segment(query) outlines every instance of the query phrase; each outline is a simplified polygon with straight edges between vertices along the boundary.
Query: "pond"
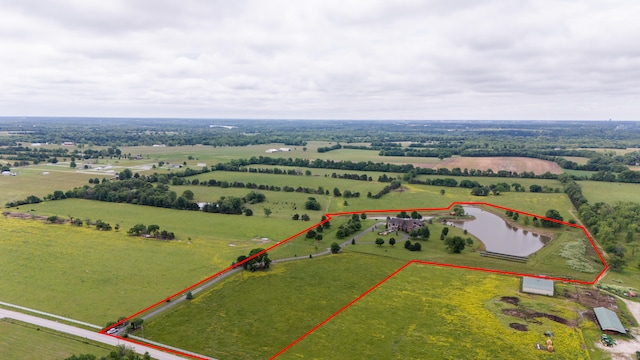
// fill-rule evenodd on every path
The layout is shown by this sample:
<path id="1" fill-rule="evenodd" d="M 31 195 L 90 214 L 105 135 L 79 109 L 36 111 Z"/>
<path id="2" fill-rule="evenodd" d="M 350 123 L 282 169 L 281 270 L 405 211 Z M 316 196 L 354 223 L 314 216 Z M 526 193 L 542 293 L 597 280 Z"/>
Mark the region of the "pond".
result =
<path id="1" fill-rule="evenodd" d="M 514 227 L 510 225 L 502 218 L 492 213 L 476 207 L 466 206 L 464 208 L 466 213 L 475 217 L 475 220 L 447 222 L 451 225 L 465 230 L 479 239 L 484 243 L 487 251 L 518 256 L 528 256 L 539 250 L 544 246 L 544 242 L 548 242 L 550 238 Z"/>

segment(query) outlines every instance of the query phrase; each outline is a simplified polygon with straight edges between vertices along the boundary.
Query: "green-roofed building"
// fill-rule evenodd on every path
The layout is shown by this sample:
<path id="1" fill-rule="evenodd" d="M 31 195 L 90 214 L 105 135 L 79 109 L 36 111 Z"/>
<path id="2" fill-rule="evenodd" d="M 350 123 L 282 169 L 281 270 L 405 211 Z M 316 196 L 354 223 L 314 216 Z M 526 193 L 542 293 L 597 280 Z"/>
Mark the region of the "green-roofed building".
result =
<path id="1" fill-rule="evenodd" d="M 619 333 L 626 334 L 626 330 L 619 319 L 617 315 L 614 311 L 607 309 L 603 307 L 598 307 L 593 309 L 598 323 L 603 331 L 614 331 Z"/>
<path id="2" fill-rule="evenodd" d="M 550 296 L 554 296 L 554 283 L 552 280 L 537 278 L 527 277 L 523 277 L 522 286 L 522 292 L 529 293 L 545 295 Z"/>

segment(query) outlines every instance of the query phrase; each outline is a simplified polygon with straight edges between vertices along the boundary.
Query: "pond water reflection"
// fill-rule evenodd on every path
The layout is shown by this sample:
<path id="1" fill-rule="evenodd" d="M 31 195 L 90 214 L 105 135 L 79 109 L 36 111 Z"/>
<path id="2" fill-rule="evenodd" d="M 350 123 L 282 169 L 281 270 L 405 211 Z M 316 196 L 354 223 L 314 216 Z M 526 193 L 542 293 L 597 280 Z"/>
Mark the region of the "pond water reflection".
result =
<path id="1" fill-rule="evenodd" d="M 466 206 L 464 208 L 466 213 L 475 217 L 475 220 L 465 221 L 456 221 L 447 223 L 459 228 L 465 229 L 484 243 L 487 251 L 518 256 L 528 256 L 542 248 L 550 239 L 546 237 L 517 228 L 513 227 L 500 217 L 492 213 L 476 207 Z"/>

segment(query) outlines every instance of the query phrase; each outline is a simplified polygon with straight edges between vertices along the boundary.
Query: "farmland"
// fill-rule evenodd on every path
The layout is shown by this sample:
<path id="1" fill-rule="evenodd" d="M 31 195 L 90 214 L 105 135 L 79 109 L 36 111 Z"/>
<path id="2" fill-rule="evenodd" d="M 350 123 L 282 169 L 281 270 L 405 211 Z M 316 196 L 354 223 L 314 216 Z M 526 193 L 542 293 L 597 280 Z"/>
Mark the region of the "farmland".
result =
<path id="1" fill-rule="evenodd" d="M 0 200 L 7 202 L 95 184 L 95 179 L 115 187 L 114 175 L 127 168 L 153 187 L 163 186 L 177 196 L 190 192 L 195 202 L 214 202 L 224 197 L 244 198 L 252 189 L 266 196 L 262 203 L 243 203 L 254 215 L 233 215 L 80 199 L 51 200 L 9 208 L 0 222 L 0 263 L 5 274 L 0 283 L 0 300 L 100 325 L 141 310 L 223 269 L 253 249 L 272 247 L 298 233 L 302 235 L 268 251 L 273 260 L 304 256 L 296 261 L 273 263 L 270 270 L 234 274 L 168 311 L 145 321 L 145 338 L 221 358 L 262 358 L 274 354 L 412 259 L 509 272 L 537 274 L 590 281 L 602 270 L 601 262 L 582 231 L 569 227 L 553 229 L 530 225 L 530 216 L 508 221 L 530 232 L 554 237 L 524 264 L 480 256 L 483 246 L 477 238 L 452 227 L 449 234 L 467 237 L 472 241 L 460 254 L 453 254 L 438 237 L 444 226 L 439 220 L 430 225 L 431 239 L 420 241 L 423 251 L 411 252 L 402 247 L 407 234 L 379 234 L 382 228 L 364 234 L 351 246 L 351 236 L 337 239 L 338 228 L 351 216 L 333 216 L 320 238 L 306 239 L 303 233 L 320 221 L 323 214 L 369 212 L 362 223 L 364 229 L 404 209 L 445 208 L 455 202 L 486 202 L 540 216 L 555 208 L 565 221 L 574 221 L 579 213 L 563 191 L 564 184 L 555 175 L 563 172 L 577 177 L 593 175 L 595 171 L 562 169 L 552 158 L 548 140 L 538 148 L 522 139 L 504 141 L 503 133 L 462 140 L 460 134 L 437 133 L 437 140 L 422 142 L 418 134 L 380 130 L 381 141 L 357 129 L 347 142 L 341 134 L 323 130 L 310 141 L 294 140 L 295 146 L 276 141 L 244 146 L 226 145 L 153 146 L 79 145 L 74 155 L 60 156 L 56 164 L 43 163 L 10 167 L 18 176 L 0 176 Z M 596 326 L 576 313 L 587 309 L 563 299 L 525 296 L 518 292 L 519 281 L 512 277 L 413 264 L 283 354 L 282 358 L 348 358 L 361 357 L 400 358 L 487 358 L 492 357 L 545 358 L 549 355 L 533 350 L 533 343 L 544 343 L 543 329 L 555 332 L 556 358 L 586 358 L 584 346 L 593 359 L 604 357 L 592 346 L 600 334 Z M 254 164 L 222 169 L 215 164 L 260 157 L 368 162 L 357 169 L 382 169 L 375 163 L 410 164 L 426 168 L 494 170 L 481 176 L 456 176 L 445 171 L 423 173 L 413 170 L 378 171 Z M 589 203 L 628 201 L 640 202 L 638 184 L 578 180 Z M 600 284 L 638 289 L 634 227 L 630 225 L 631 241 L 623 243 L 628 229 L 617 230 L 613 240 L 628 247 L 623 271 L 609 271 Z M 469 188 L 425 185 L 433 180 L 469 180 L 488 188 L 500 183 L 523 185 L 524 192 L 502 190 L 475 197 Z M 532 321 L 504 314 L 514 306 L 501 298 L 520 298 L 518 308 L 556 315 L 568 321 L 570 326 L 545 318 Z M 173 242 L 126 234 L 135 224 L 155 224 L 177 235 Z M 71 159 L 87 149 L 119 151 L 122 155 L 78 160 L 78 169 L 69 167 Z M 380 156 L 382 150 L 453 152 L 445 156 Z M 204 141 L 233 141 L 262 136 L 254 130 L 231 136 L 217 134 Z M 199 175 L 150 180 L 155 175 L 173 175 L 187 168 L 200 169 L 206 165 L 211 171 Z M 341 254 L 306 257 L 326 250 L 334 241 L 347 243 Z M 25 333 L 0 321 L 0 335 L 14 332 L 37 340 L 41 334 Z M 550 173 L 542 177 L 505 177 L 496 171 Z M 296 189 L 281 191 L 230 186 L 233 182 Z M 101 231 L 86 223 L 100 220 L 119 227 L 118 231 Z M 389 177 L 401 181 L 400 186 L 377 198 L 372 197 L 391 183 Z M 456 154 L 469 149 L 497 156 L 464 157 Z M 496 155 L 525 153 L 530 146 L 539 159 Z M 320 203 L 320 210 L 306 210 L 303 205 L 312 196 Z M 564 157 L 585 166 L 591 154 Z M 64 220 L 62 224 L 44 223 L 49 215 Z M 517 331 L 508 326 L 512 323 L 528 326 L 528 331 Z M 283 147 L 292 150 L 265 154 L 266 149 Z M 276 168 L 296 175 L 262 173 Z M 310 221 L 292 220 L 295 215 L 309 214 Z M 326 148 L 339 143 L 362 148 Z M 7 347 L 24 348 L 15 337 Z M 71 226 L 71 219 L 82 219 L 83 226 Z M 344 174 L 357 175 L 358 180 L 340 179 Z M 226 185 L 206 186 L 213 179 Z M 488 209 L 504 218 L 504 210 Z M 358 193 L 351 198 L 334 192 Z M 539 192 L 530 192 L 532 185 L 544 188 Z M 72 348 L 73 353 L 95 351 Z M 388 241 L 392 236 L 398 241 L 393 247 Z M 378 237 L 385 241 L 381 246 L 374 244 Z M 435 214 L 421 209 L 423 217 Z M 59 146 L 49 144 L 41 148 L 54 149 Z M 2 158 L 3 165 L 12 166 L 8 159 Z M 576 264 L 590 269 L 585 273 Z M 558 284 L 559 289 L 574 288 Z"/>
<path id="2" fill-rule="evenodd" d="M 551 331 L 554 335 L 555 358 L 562 359 L 590 358 L 586 350 L 581 349 L 582 340 L 580 326 L 569 326 L 544 318 L 534 322 L 507 315 L 507 310 L 515 307 L 501 299 L 508 298 L 521 299 L 517 308 L 547 311 L 573 324 L 578 324 L 578 315 L 573 306 L 559 299 L 544 299 L 538 296 L 523 296 L 518 292 L 519 282 L 517 278 L 412 264 L 284 353 L 278 358 L 287 359 L 310 357 L 321 359 L 344 358 L 469 358 L 479 359 L 516 358 L 546 359 L 550 354 L 535 350 L 534 343 L 545 343 L 544 331 Z M 508 326 L 514 323 L 525 325 L 526 331 L 518 331 Z"/>

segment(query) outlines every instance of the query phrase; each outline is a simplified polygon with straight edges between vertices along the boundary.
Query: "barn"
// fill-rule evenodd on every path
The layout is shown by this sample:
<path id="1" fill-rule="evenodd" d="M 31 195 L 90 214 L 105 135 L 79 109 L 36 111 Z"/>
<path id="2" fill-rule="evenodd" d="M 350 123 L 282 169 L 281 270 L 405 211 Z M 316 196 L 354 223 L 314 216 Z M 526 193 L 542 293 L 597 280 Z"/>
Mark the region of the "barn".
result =
<path id="1" fill-rule="evenodd" d="M 626 330 L 619 319 L 617 315 L 614 311 L 607 309 L 603 307 L 598 307 L 593 309 L 598 323 L 603 331 L 614 331 L 622 334 L 626 334 Z"/>
<path id="2" fill-rule="evenodd" d="M 554 296 L 554 282 L 551 280 L 537 278 L 527 277 L 523 277 L 522 286 L 522 292 L 529 293 L 545 295 L 550 296 Z"/>

